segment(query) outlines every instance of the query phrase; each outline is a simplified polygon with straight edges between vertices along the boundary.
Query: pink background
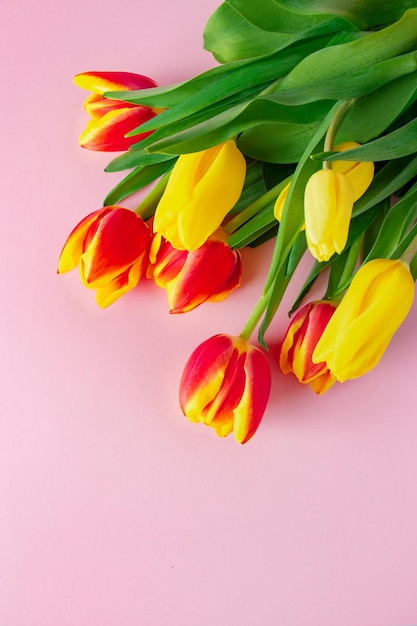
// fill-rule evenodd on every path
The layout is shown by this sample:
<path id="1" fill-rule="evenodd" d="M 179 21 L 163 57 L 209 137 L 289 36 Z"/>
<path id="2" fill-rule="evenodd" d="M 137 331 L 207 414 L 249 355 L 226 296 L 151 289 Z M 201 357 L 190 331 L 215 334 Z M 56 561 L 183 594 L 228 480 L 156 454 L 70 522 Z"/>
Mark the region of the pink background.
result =
<path id="1" fill-rule="evenodd" d="M 58 278 L 55 273 L 59 251 L 71 228 L 86 214 L 98 208 L 119 175 L 102 173 L 110 156 L 88 152 L 78 147 L 78 136 L 87 120 L 81 105 L 87 94 L 72 85 L 73 74 L 89 70 L 126 70 L 147 74 L 163 84 L 183 80 L 215 64 L 210 54 L 202 50 L 202 28 L 219 0 L 145 2 L 96 0 L 0 2 L 1 90 L 1 179 L 0 248 L 2 276 L 0 434 L 0 626 L 305 626 L 395 626 L 417 624 L 416 375 L 416 305 L 377 368 L 364 378 L 340 385 L 321 398 L 278 372 L 276 347 L 287 323 L 286 310 L 303 276 L 299 276 L 269 334 L 274 390 L 263 422 L 253 441 L 243 447 L 183 418 L 176 400 L 180 372 L 193 347 L 216 332 L 238 333 L 260 293 L 272 246 L 244 253 L 244 286 L 223 303 L 207 305 L 185 316 L 168 316 L 165 293 L 151 284 L 143 284 L 104 312 L 95 305 L 93 293 L 82 287 L 76 272 Z"/>

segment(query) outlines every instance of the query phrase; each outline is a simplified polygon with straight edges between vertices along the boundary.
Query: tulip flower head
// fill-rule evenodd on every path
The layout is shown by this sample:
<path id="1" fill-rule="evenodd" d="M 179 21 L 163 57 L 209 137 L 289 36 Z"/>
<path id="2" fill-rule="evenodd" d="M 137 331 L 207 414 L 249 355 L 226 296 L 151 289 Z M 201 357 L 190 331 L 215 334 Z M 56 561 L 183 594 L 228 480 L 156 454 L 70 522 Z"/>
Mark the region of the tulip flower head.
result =
<path id="1" fill-rule="evenodd" d="M 240 251 L 231 249 L 224 240 L 224 233 L 220 229 L 201 246 L 192 252 L 176 249 L 167 241 L 163 239 L 152 265 L 152 276 L 156 284 L 166 290 L 171 313 L 182 313 L 192 310 L 204 302 L 209 301 L 219 301 L 224 299 L 236 288 L 240 285 L 242 265 Z"/>
<path id="2" fill-rule="evenodd" d="M 240 337 L 219 334 L 210 338 L 198 346 L 186 363 L 181 380 L 179 398 L 183 413 L 193 422 L 200 422 L 213 428 L 218 436 L 224 437 L 233 432 L 236 440 L 240 443 L 246 443 L 255 433 L 262 419 L 270 395 L 271 379 L 269 365 L 264 353 L 259 349 Z"/>
<path id="3" fill-rule="evenodd" d="M 282 217 L 285 204 L 289 192 L 291 181 L 287 183 L 278 196 L 274 204 L 274 216 L 277 221 L 280 222 L 282 221 Z M 303 224 L 300 230 L 305 230 L 305 225 Z"/>
<path id="4" fill-rule="evenodd" d="M 84 108 L 91 118 L 79 139 L 80 146 L 91 150 L 102 151 L 122 151 L 149 135 L 149 132 L 127 137 L 126 134 L 135 129 L 146 121 L 154 117 L 158 111 L 149 107 L 106 98 L 102 94 L 111 91 L 138 90 L 156 87 L 157 85 L 153 80 L 144 76 L 127 72 L 85 72 L 75 76 L 74 81 L 77 86 L 93 92 L 85 101 Z"/>
<path id="5" fill-rule="evenodd" d="M 342 382 L 363 375 L 377 365 L 395 333 L 406 317 L 413 301 L 414 293 L 414 281 L 408 266 L 400 260 L 376 259 L 362 265 L 355 275 L 339 306 L 326 327 L 313 352 L 312 359 L 314 363 L 324 362 L 338 381 Z"/>
<path id="6" fill-rule="evenodd" d="M 100 209 L 86 216 L 72 231 L 63 247 L 59 260 L 58 273 L 62 274 L 79 266 L 82 282 L 87 287 L 96 290 L 96 299 L 99 306 L 105 308 L 137 285 L 146 270 L 150 240 L 150 230 L 143 220 L 132 211 L 121 207 L 113 206 Z"/>
<path id="7" fill-rule="evenodd" d="M 332 167 L 333 171 L 342 174 L 348 179 L 352 186 L 353 190 L 353 198 L 355 202 L 363 195 L 370 185 L 373 179 L 375 170 L 374 163 L 370 161 L 366 162 L 360 162 L 339 160 L 332 162 Z M 359 147 L 360 144 L 353 142 L 345 142 L 345 143 L 334 146 L 335 151 L 341 152 Z"/>
<path id="8" fill-rule="evenodd" d="M 274 215 L 277 221 L 281 222 L 283 213 L 284 206 L 287 198 L 290 187 L 291 182 L 288 182 L 279 194 L 275 202 L 274 207 Z"/>
<path id="9" fill-rule="evenodd" d="M 159 233 L 177 249 L 193 251 L 200 247 L 219 227 L 227 214 L 240 197 L 246 174 L 246 161 L 233 140 L 229 140 L 212 148 L 195 153 L 180 155 L 174 166 L 164 193 L 156 209 L 154 220 L 154 230 Z"/>
<path id="10" fill-rule="evenodd" d="M 314 258 L 321 262 L 329 260 L 334 253 L 340 253 L 344 248 L 346 244 L 352 212 L 354 199 L 353 187 L 345 176 L 331 169 L 321 169 L 313 174 L 309 179 L 305 187 L 304 202 L 306 236 L 308 247 Z"/>
<path id="11" fill-rule="evenodd" d="M 308 247 L 313 257 L 320 261 L 327 261 L 336 253 L 341 253 L 346 244 L 354 202 L 362 196 L 371 184 L 374 174 L 374 164 L 370 162 L 341 161 L 333 161 L 330 167 L 326 167 L 312 175 L 306 185 L 304 199 L 304 205 L 306 225 L 306 235 Z M 360 146 L 355 142 L 345 142 L 334 147 L 335 151 L 345 151 Z"/>
<path id="12" fill-rule="evenodd" d="M 327 301 L 315 301 L 307 304 L 299 310 L 292 320 L 287 330 L 281 347 L 279 363 L 281 371 L 285 374 L 292 372 L 300 383 L 309 384 L 312 390 L 320 395 L 329 389 L 334 383 L 336 379 L 328 368 L 325 362 L 313 363 L 312 355 L 317 343 L 335 311 L 337 304 Z"/>

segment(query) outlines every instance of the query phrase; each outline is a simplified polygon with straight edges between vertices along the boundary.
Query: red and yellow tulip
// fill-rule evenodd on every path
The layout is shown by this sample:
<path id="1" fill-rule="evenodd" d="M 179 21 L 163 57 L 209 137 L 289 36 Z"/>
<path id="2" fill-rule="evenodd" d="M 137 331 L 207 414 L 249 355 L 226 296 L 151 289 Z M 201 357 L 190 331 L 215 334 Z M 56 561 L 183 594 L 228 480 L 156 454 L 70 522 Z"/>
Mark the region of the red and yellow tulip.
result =
<path id="1" fill-rule="evenodd" d="M 96 290 L 96 299 L 99 306 L 105 308 L 137 285 L 146 270 L 151 236 L 149 228 L 142 219 L 132 211 L 121 207 L 113 206 L 102 208 L 88 215 L 73 229 L 64 245 L 59 259 L 58 273 L 62 274 L 79 266 L 82 282 L 87 287 Z"/>
<path id="2" fill-rule="evenodd" d="M 166 289 L 168 301 L 171 313 L 183 313 L 191 310 L 207 301 L 219 301 L 224 299 L 236 288 L 240 285 L 241 273 L 241 256 L 238 250 L 233 250 L 225 242 L 220 229 L 199 248 L 191 252 L 176 249 L 167 241 L 163 238 L 152 267 L 152 276 L 158 286 Z"/>
<path id="3" fill-rule="evenodd" d="M 165 238 L 177 249 L 192 251 L 200 247 L 220 226 L 224 218 L 240 197 L 246 174 L 246 161 L 233 140 L 228 140 L 216 146 L 200 152 L 180 155 L 174 166 L 164 193 L 156 209 L 154 221 L 154 230 Z"/>
<path id="4" fill-rule="evenodd" d="M 240 337 L 219 334 L 210 338 L 198 346 L 187 362 L 181 379 L 179 398 L 183 413 L 193 422 L 199 422 L 211 427 L 221 438 L 233 433 L 235 438 L 239 443 L 246 443 L 255 433 L 262 419 L 269 398 L 271 383 L 271 377 L 269 365 L 265 355 L 261 350 Z"/>
<path id="5" fill-rule="evenodd" d="M 151 79 L 142 75 L 126 72 L 86 72 L 74 76 L 74 82 L 78 86 L 93 93 L 85 100 L 84 107 L 91 118 L 79 139 L 80 146 L 91 150 L 102 151 L 122 151 L 147 136 L 149 132 L 127 137 L 125 135 L 156 115 L 158 111 L 148 107 L 102 97 L 105 92 L 113 91 L 136 90 L 152 88 L 158 85 Z"/>
<path id="6" fill-rule="evenodd" d="M 336 309 L 336 304 L 328 301 L 314 301 L 303 306 L 293 318 L 287 330 L 281 347 L 279 363 L 281 371 L 285 374 L 292 372 L 300 383 L 307 384 L 319 395 L 328 390 L 336 380 L 324 362 L 313 363 L 312 355 L 317 343 L 334 313 Z"/>
<path id="7" fill-rule="evenodd" d="M 312 357 L 314 363 L 324 362 L 338 381 L 342 382 L 363 375 L 377 365 L 395 333 L 409 312 L 414 296 L 414 281 L 408 265 L 400 260 L 376 259 L 362 265 L 355 275 L 347 291 L 316 345 Z"/>

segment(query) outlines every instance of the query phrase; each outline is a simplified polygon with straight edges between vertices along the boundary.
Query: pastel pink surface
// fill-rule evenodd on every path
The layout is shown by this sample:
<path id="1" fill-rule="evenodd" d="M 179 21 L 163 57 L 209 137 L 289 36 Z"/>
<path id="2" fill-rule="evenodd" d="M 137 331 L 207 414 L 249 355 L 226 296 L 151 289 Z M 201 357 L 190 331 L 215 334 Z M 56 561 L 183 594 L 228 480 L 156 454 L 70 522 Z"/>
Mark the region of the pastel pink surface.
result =
<path id="1" fill-rule="evenodd" d="M 202 47 L 202 29 L 218 0 L 147 3 L 74 0 L 66 4 L 43 0 L 36 3 L 0 2 L 1 104 L 1 183 L 0 252 L 3 270 L 1 325 L 0 461 L 0 626 L 276 626 L 387 626 L 417 624 L 416 401 L 416 304 L 377 368 L 364 378 L 337 386 L 320 398 L 277 370 L 277 347 L 287 324 L 285 311 L 301 282 L 300 274 L 269 334 L 274 389 L 264 420 L 252 441 L 242 447 L 229 438 L 220 441 L 209 428 L 189 423 L 181 414 L 177 399 L 180 373 L 191 351 L 204 339 L 219 332 L 238 334 L 260 292 L 272 246 L 244 253 L 244 285 L 223 302 L 206 305 L 184 316 L 169 316 L 164 291 L 145 283 L 103 312 L 75 273 L 56 277 L 58 253 L 69 232 L 82 217 L 97 208 L 119 177 L 102 172 L 110 157 L 79 149 L 77 139 L 87 119 L 81 107 L 86 94 L 72 84 L 73 74 L 90 70 L 124 70 L 147 74 L 162 84 L 184 80 L 216 63 Z"/>

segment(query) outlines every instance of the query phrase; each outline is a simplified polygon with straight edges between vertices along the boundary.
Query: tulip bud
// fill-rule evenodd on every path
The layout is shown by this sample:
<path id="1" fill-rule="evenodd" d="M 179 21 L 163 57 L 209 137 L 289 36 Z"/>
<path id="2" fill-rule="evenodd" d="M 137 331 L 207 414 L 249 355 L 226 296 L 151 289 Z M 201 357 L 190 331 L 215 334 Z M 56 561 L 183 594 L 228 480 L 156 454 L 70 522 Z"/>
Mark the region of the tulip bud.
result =
<path id="1" fill-rule="evenodd" d="M 135 287 L 146 270 L 150 240 L 150 230 L 141 218 L 132 211 L 120 207 L 105 207 L 86 216 L 71 232 L 61 252 L 58 268 L 58 273 L 62 274 L 79 266 L 82 281 L 85 286 L 96 290 L 96 299 L 99 306 L 104 309 L 125 293 Z"/>
<path id="2" fill-rule="evenodd" d="M 255 433 L 262 419 L 269 398 L 271 383 L 271 376 L 268 362 L 263 351 L 241 338 L 220 334 L 210 338 L 198 346 L 187 362 L 181 379 L 179 397 L 183 413 L 193 422 L 200 422 L 213 428 L 218 436 L 224 437 L 233 432 L 236 440 L 240 443 L 246 443 Z"/>
<path id="3" fill-rule="evenodd" d="M 217 231 L 214 235 L 207 240 L 201 247 L 194 251 L 178 250 L 171 245 L 167 240 L 162 240 L 152 268 L 152 276 L 158 286 L 166 289 L 171 313 L 183 313 L 191 310 L 206 301 L 220 301 L 227 297 L 234 289 L 240 285 L 241 271 L 241 256 L 239 251 L 231 249 L 223 240 L 222 233 Z"/>
<path id="4" fill-rule="evenodd" d="M 354 194 L 352 186 L 348 179 L 342 174 L 338 173 L 331 169 L 323 169 L 314 173 L 308 181 L 305 188 L 304 201 L 306 236 L 309 251 L 319 261 L 327 261 L 335 252 L 340 253 L 344 248 L 346 244 L 352 212 Z"/>
<path id="5" fill-rule="evenodd" d="M 154 218 L 154 230 L 159 233 L 177 249 L 196 250 L 218 229 L 227 214 L 240 197 L 246 174 L 246 160 L 231 139 L 212 148 L 195 153 L 180 155 L 175 164 L 164 193 L 157 207 Z"/>
<path id="6" fill-rule="evenodd" d="M 281 222 L 284 207 L 288 194 L 290 187 L 291 182 L 290 180 L 281 191 L 278 196 L 275 202 L 274 207 L 274 215 L 277 221 Z"/>
<path id="7" fill-rule="evenodd" d="M 307 304 L 299 310 L 292 320 L 287 330 L 281 347 L 279 363 L 281 371 L 285 374 L 292 372 L 300 383 L 307 384 L 319 395 L 328 390 L 336 380 L 324 362 L 313 363 L 312 355 L 316 345 L 336 309 L 337 304 L 327 301 L 316 301 Z"/>
<path id="8" fill-rule="evenodd" d="M 376 366 L 396 331 L 405 319 L 412 304 L 414 295 L 414 281 L 408 266 L 400 260 L 382 259 L 375 259 L 360 267 L 353 279 L 346 293 L 319 340 L 313 353 L 312 359 L 314 363 L 324 362 L 338 381 L 343 381 L 361 376 Z"/>
<path id="9" fill-rule="evenodd" d="M 80 137 L 79 142 L 82 147 L 98 151 L 123 151 L 133 144 L 148 136 L 150 132 L 128 137 L 126 135 L 157 114 L 157 110 L 144 106 L 103 97 L 104 92 L 115 91 L 136 90 L 156 87 L 157 85 L 153 80 L 144 76 L 126 72 L 85 72 L 75 76 L 74 81 L 77 86 L 93 92 L 85 101 L 84 108 L 91 118 Z"/>
<path id="10" fill-rule="evenodd" d="M 375 167 L 373 162 L 365 162 L 345 161 L 341 160 L 332 162 L 332 167 L 333 171 L 344 175 L 352 185 L 353 191 L 354 202 L 360 198 L 363 195 L 370 185 L 373 179 Z M 353 142 L 345 142 L 334 147 L 334 150 L 339 152 L 348 150 L 359 147 L 360 144 Z"/>

